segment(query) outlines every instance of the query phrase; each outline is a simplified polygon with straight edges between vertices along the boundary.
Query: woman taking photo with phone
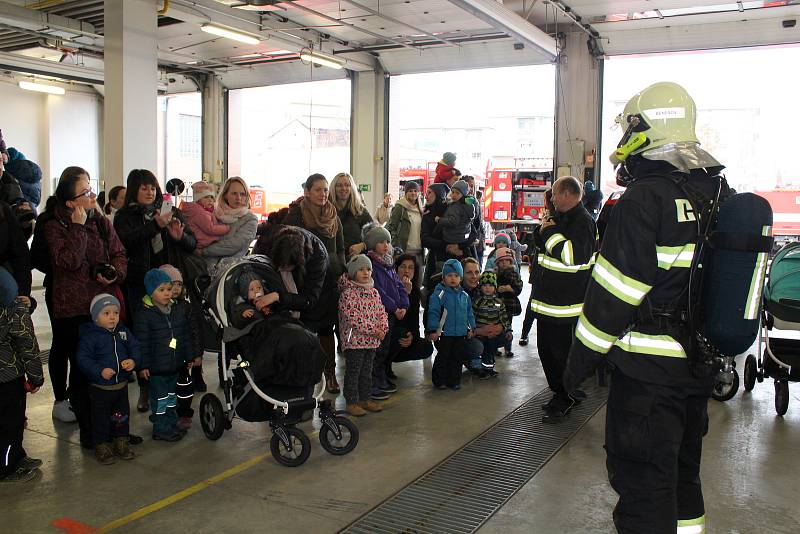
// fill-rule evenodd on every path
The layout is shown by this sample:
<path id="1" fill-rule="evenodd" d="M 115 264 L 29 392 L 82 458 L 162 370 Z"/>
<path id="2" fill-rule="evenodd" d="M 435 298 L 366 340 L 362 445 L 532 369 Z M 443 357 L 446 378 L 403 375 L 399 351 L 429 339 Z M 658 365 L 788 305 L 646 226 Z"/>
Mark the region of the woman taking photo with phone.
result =
<path id="1" fill-rule="evenodd" d="M 186 226 L 184 217 L 180 210 L 168 204 L 165 208 L 161 190 L 157 179 L 151 171 L 143 169 L 134 169 L 128 174 L 125 204 L 115 215 L 114 226 L 126 250 L 129 259 L 128 272 L 125 287 L 127 309 L 129 313 L 129 322 L 135 316 L 145 294 L 144 278 L 147 271 L 165 264 L 170 264 L 182 270 L 183 258 L 192 253 L 196 245 L 196 240 L 190 229 Z M 141 413 L 149 410 L 147 382 L 140 378 L 140 396 L 136 407 Z"/>

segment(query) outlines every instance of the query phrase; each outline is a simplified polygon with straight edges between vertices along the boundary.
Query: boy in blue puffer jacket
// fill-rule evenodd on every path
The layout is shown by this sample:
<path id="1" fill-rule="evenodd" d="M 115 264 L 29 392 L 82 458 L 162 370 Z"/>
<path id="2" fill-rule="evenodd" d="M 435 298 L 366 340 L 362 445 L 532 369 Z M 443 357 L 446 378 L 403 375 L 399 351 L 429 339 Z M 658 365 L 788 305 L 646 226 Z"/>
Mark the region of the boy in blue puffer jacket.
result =
<path id="1" fill-rule="evenodd" d="M 442 282 L 436 286 L 429 299 L 426 333 L 429 340 L 436 342 L 437 353 L 432 370 L 432 383 L 438 389 L 444 389 L 448 387 L 454 390 L 460 389 L 462 355 L 465 349 L 464 341 L 473 336 L 476 326 L 470 296 L 460 287 L 463 270 L 461 263 L 454 259 L 449 259 L 444 264 L 442 271 Z"/>
<path id="2" fill-rule="evenodd" d="M 134 331 L 141 344 L 142 354 L 141 376 L 150 380 L 149 397 L 152 414 L 149 418 L 153 424 L 153 439 L 174 442 L 182 439 L 186 432 L 178 428 L 177 403 L 176 392 L 178 373 L 184 367 L 191 369 L 192 359 L 189 331 L 189 320 L 185 307 L 174 305 L 172 298 L 172 280 L 166 272 L 160 269 L 151 269 L 146 274 L 144 280 L 145 288 L 148 294 L 143 298 L 143 307 L 135 317 Z"/>
<path id="3" fill-rule="evenodd" d="M 104 465 L 114 464 L 117 457 L 127 460 L 133 459 L 135 455 L 129 447 L 129 420 L 130 412 L 127 388 L 131 371 L 142 361 L 139 344 L 128 328 L 119 323 L 120 303 L 117 298 L 109 294 L 99 294 L 91 301 L 90 310 L 93 322 L 81 325 L 79 343 L 76 355 L 78 365 L 91 384 L 89 391 L 92 414 L 92 437 L 96 460 Z"/>

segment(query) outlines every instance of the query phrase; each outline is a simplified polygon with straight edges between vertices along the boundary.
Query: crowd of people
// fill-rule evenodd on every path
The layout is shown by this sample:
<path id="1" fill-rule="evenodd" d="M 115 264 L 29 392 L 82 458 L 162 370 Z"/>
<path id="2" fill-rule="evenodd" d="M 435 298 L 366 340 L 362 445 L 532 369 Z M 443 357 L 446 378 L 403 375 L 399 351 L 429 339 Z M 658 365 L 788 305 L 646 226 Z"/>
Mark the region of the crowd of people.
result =
<path id="1" fill-rule="evenodd" d="M 521 314 L 519 258 L 512 247 L 517 241 L 506 233 L 497 234 L 489 268 L 481 274 L 483 227 L 472 178 L 453 171 L 420 194 L 418 182 L 407 182 L 397 203 L 387 195 L 372 218 L 351 174 L 339 173 L 331 180 L 314 173 L 303 184 L 301 197 L 260 224 L 251 210 L 247 182 L 236 176 L 225 181 L 218 193 L 213 183 L 193 183 L 191 200 L 174 207 L 151 170 L 131 170 L 125 185 L 109 190 L 105 205 L 99 204 L 87 170 L 68 166 L 33 227 L 30 249 L 20 213 L 0 202 L 1 313 L 0 436 L 0 481 L 30 481 L 41 462 L 27 456 L 21 442 L 26 392 L 36 393 L 45 380 L 30 315 L 38 304 L 31 296 L 32 267 L 44 273 L 44 298 L 53 333 L 47 368 L 54 395 L 52 417 L 61 423 L 77 423 L 80 443 L 103 465 L 136 457 L 132 447 L 144 439 L 131 432 L 128 386 L 137 384 L 136 410 L 151 413 L 152 440 L 180 441 L 192 426 L 192 393 L 208 389 L 203 376 L 204 328 L 200 297 L 192 282 L 230 260 L 251 252 L 268 256 L 280 278 L 277 284 L 252 277 L 241 282 L 231 323 L 239 329 L 275 312 L 296 319 L 315 334 L 326 357 L 324 371 L 328 394 L 343 394 L 347 413 L 357 417 L 382 410 L 381 402 L 398 390 L 392 363 L 429 358 L 436 351 L 432 380 L 435 388 L 459 390 L 463 367 L 482 380 L 496 376 L 495 359 L 500 353 L 512 358 L 512 317 Z M 337 353 L 345 363 L 344 376 L 337 376 Z"/>

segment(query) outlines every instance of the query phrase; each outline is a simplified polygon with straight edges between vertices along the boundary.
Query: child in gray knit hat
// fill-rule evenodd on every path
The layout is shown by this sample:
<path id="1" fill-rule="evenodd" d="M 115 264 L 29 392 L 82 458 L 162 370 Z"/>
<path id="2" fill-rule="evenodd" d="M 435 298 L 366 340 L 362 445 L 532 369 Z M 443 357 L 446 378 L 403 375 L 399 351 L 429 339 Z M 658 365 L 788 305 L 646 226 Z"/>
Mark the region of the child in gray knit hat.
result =
<path id="1" fill-rule="evenodd" d="M 452 186 L 450 195 L 451 200 L 444 214 L 438 223 L 442 230 L 442 237 L 446 244 L 460 245 L 465 250 L 471 245 L 475 238 L 472 234 L 472 222 L 478 214 L 478 205 L 476 199 L 469 194 L 469 184 L 463 180 L 458 180 Z"/>

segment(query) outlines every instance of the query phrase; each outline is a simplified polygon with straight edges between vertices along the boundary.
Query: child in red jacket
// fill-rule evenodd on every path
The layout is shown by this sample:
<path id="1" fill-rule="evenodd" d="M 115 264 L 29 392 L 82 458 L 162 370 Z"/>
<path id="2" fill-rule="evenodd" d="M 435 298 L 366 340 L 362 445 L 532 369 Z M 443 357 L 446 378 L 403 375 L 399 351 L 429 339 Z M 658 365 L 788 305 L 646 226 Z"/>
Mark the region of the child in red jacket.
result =
<path id="1" fill-rule="evenodd" d="M 377 412 L 382 410 L 380 404 L 370 400 L 372 384 L 372 368 L 376 350 L 387 333 L 389 327 L 385 309 L 372 278 L 372 263 L 367 256 L 360 254 L 353 257 L 347 265 L 347 273 L 343 274 L 338 282 L 340 291 L 339 308 L 339 323 L 346 364 L 344 391 L 347 413 L 354 416 L 364 416 L 368 411 Z"/>
<path id="2" fill-rule="evenodd" d="M 456 154 L 451 152 L 444 152 L 442 159 L 437 165 L 435 172 L 435 183 L 446 183 L 454 177 L 455 169 Z"/>

